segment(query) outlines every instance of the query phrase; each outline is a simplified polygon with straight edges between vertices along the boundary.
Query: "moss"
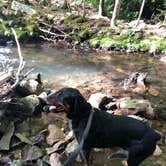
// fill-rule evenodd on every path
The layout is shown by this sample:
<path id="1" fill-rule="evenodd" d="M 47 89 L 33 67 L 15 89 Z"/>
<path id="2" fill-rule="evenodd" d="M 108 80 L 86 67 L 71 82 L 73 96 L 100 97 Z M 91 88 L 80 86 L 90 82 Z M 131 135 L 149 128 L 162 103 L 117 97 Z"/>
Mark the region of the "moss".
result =
<path id="1" fill-rule="evenodd" d="M 86 21 L 86 18 L 78 15 L 73 15 L 75 14 L 68 13 L 66 17 L 65 17 L 63 21 L 64 21 L 65 24 L 73 25 L 77 25 L 78 23 L 82 23 Z"/>
<path id="2" fill-rule="evenodd" d="M 93 47 L 98 47 L 100 45 L 100 41 L 98 37 L 93 37 L 95 38 L 90 39 L 90 46 Z"/>
<path id="3" fill-rule="evenodd" d="M 159 44 L 158 47 L 158 51 L 161 52 L 166 52 L 166 39 L 162 39 Z"/>

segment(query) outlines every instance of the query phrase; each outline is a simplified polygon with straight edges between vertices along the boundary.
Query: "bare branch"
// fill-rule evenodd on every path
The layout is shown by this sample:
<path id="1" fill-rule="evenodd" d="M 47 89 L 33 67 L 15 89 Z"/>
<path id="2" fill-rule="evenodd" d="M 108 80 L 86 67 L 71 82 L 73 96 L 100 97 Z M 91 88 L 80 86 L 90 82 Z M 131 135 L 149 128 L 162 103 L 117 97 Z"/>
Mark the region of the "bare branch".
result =
<path id="1" fill-rule="evenodd" d="M 19 81 L 20 81 L 19 76 L 21 72 L 24 67 L 25 63 L 22 56 L 20 45 L 15 31 L 12 27 L 11 29 L 13 34 L 14 35 L 17 46 L 18 53 L 19 57 L 19 65 L 16 75 L 16 79 L 15 83 L 11 86 L 11 89 L 13 89 L 18 85 Z"/>

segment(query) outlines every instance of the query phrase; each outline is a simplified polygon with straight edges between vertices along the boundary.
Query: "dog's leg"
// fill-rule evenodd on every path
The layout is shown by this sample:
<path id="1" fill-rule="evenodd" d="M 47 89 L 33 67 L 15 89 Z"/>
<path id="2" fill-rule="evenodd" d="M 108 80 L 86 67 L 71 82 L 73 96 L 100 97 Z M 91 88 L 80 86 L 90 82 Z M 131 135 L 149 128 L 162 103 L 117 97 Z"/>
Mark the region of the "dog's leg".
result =
<path id="1" fill-rule="evenodd" d="M 91 166 L 90 153 L 91 150 L 88 148 L 89 149 L 84 149 L 80 151 L 81 156 L 83 163 L 84 161 L 84 166 Z"/>
<path id="2" fill-rule="evenodd" d="M 128 159 L 127 163 L 128 161 L 128 166 L 138 166 L 141 162 L 152 154 L 153 154 L 154 151 L 156 147 L 156 140 L 154 138 L 152 133 L 147 133 L 141 142 L 134 145 L 132 143 L 132 145 L 129 149 L 129 155 Z"/>

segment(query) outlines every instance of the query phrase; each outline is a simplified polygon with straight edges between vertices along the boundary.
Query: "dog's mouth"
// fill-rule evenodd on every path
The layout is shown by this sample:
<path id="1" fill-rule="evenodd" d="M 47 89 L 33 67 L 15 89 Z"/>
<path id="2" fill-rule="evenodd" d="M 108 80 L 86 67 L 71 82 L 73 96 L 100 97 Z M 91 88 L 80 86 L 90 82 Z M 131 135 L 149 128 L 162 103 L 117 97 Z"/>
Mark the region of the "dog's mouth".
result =
<path id="1" fill-rule="evenodd" d="M 59 112 L 64 112 L 66 110 L 65 106 L 61 103 L 56 102 L 54 101 L 48 100 L 48 102 L 50 106 L 49 107 L 49 111 L 52 112 L 58 113 Z"/>
<path id="2" fill-rule="evenodd" d="M 65 108 L 64 107 L 60 105 L 58 106 L 50 105 L 49 107 L 49 111 L 54 112 L 64 112 L 65 110 Z"/>

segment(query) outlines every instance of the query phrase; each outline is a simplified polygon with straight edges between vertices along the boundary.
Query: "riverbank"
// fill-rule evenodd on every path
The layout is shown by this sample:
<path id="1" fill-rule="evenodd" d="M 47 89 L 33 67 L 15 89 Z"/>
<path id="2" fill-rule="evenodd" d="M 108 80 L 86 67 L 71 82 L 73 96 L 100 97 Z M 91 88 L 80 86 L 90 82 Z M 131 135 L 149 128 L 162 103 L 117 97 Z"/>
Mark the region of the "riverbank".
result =
<path id="1" fill-rule="evenodd" d="M 59 47 L 61 48 L 80 49 L 80 48 L 85 50 L 90 49 L 97 51 L 108 52 L 115 52 L 131 54 L 143 53 L 143 54 L 155 56 L 156 55 L 166 55 L 166 25 L 160 22 L 153 20 L 141 20 L 138 26 L 136 28 L 135 25 L 136 21 L 128 22 L 124 20 L 118 20 L 116 28 L 110 28 L 110 19 L 106 17 L 100 17 L 91 9 L 85 17 L 79 16 L 82 14 L 74 11 L 70 12 L 69 11 L 56 8 L 51 8 L 49 9 L 42 6 L 36 6 L 39 8 L 35 8 L 35 14 L 28 14 L 22 11 L 18 11 L 11 9 L 11 2 L 5 2 L 0 6 L 1 10 L 1 16 L 0 37 L 1 35 L 0 45 L 5 45 L 9 41 L 13 39 L 10 27 L 14 27 L 20 40 L 25 43 L 30 41 L 31 42 L 43 42 L 47 41 L 51 46 Z M 34 7 L 32 5 L 32 10 Z"/>

